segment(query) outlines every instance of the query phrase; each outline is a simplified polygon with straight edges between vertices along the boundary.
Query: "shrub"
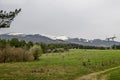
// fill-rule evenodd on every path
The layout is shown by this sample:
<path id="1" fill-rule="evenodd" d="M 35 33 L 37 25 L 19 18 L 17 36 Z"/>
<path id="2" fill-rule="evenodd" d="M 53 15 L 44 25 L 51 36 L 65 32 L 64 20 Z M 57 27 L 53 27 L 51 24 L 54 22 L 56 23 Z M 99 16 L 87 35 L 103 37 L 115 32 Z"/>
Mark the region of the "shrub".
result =
<path id="1" fill-rule="evenodd" d="M 43 52 L 41 46 L 35 45 L 30 49 L 30 53 L 33 54 L 34 60 L 38 60 L 39 58 L 39 56 L 41 56 Z"/>
<path id="2" fill-rule="evenodd" d="M 5 63 L 8 58 L 9 55 L 8 54 L 4 48 L 1 52 L 0 50 L 0 62 L 4 62 Z"/>
<path id="3" fill-rule="evenodd" d="M 28 51 L 26 51 L 23 55 L 23 61 L 33 61 L 34 59 L 33 55 Z"/>
<path id="4" fill-rule="evenodd" d="M 1 64 L 3 61 L 4 63 L 9 62 L 19 62 L 28 61 L 32 61 L 34 59 L 32 54 L 31 54 L 24 49 L 22 48 L 5 48 L 4 50 L 0 51 L 0 60 Z"/>

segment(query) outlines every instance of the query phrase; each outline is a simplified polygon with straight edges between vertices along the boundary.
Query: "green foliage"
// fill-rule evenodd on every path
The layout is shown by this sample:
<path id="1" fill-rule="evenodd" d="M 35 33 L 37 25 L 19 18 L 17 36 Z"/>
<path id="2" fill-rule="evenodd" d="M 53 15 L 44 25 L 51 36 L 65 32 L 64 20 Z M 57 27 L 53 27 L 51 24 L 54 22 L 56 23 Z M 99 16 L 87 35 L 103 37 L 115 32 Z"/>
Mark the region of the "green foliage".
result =
<path id="1" fill-rule="evenodd" d="M 26 45 L 27 49 L 29 49 L 33 46 L 33 42 L 29 41 Z"/>
<path id="2" fill-rule="evenodd" d="M 19 40 L 20 47 L 24 48 L 26 45 L 26 44 L 25 40 L 21 40 L 20 42 Z"/>
<path id="3" fill-rule="evenodd" d="M 69 50 L 68 45 L 69 44 L 64 44 L 60 43 L 62 44 L 58 43 L 54 44 L 50 43 L 52 44 L 46 44 L 42 43 L 40 44 L 42 48 L 44 53 L 50 53 L 54 52 L 52 53 L 57 52 L 61 52 L 68 51 Z"/>
<path id="4" fill-rule="evenodd" d="M 6 39 L 0 40 L 0 49 L 2 49 L 6 47 L 6 44 L 8 47 L 8 45 L 15 48 L 20 48 L 18 47 L 23 48 L 24 48 L 28 50 L 32 47 L 33 47 L 34 44 L 41 46 L 41 47 L 43 51 L 43 53 L 48 53 L 57 52 L 61 52 L 68 51 L 69 50 L 68 45 L 69 44 L 61 44 L 55 43 L 57 44 L 50 44 L 40 43 L 36 43 L 30 42 L 32 41 L 27 42 L 23 40 L 18 40 L 18 38 L 13 38 L 10 40 L 4 40 Z"/>
<path id="5" fill-rule="evenodd" d="M 30 49 L 30 53 L 33 54 L 34 60 L 39 60 L 39 58 L 43 53 L 41 46 L 37 45 L 35 45 Z"/>
<path id="6" fill-rule="evenodd" d="M 69 43 L 71 44 L 68 44 L 69 49 L 97 49 L 102 50 L 109 49 L 109 47 L 104 47 L 100 46 L 102 47 L 94 46 L 86 46 L 79 44 Z"/>
<path id="7" fill-rule="evenodd" d="M 15 47 L 19 47 L 20 45 L 20 43 L 18 39 L 16 38 L 14 38 L 10 40 L 10 46 Z"/>
<path id="8" fill-rule="evenodd" d="M 29 50 L 31 46 L 32 47 L 33 46 L 33 42 L 29 41 L 28 43 L 24 40 L 18 40 L 17 38 L 13 38 L 10 40 L 6 40 L 4 39 L 0 40 L 0 49 L 3 49 L 7 47 L 5 46 L 9 46 L 8 45 L 12 47 L 19 48 L 19 47 L 24 48 Z"/>
<path id="9" fill-rule="evenodd" d="M 7 42 L 4 38 L 3 40 L 0 40 L 0 50 L 4 50 L 2 49 L 6 48 Z"/>
<path id="10" fill-rule="evenodd" d="M 113 44 L 112 49 L 120 49 L 120 45 L 114 45 Z"/>

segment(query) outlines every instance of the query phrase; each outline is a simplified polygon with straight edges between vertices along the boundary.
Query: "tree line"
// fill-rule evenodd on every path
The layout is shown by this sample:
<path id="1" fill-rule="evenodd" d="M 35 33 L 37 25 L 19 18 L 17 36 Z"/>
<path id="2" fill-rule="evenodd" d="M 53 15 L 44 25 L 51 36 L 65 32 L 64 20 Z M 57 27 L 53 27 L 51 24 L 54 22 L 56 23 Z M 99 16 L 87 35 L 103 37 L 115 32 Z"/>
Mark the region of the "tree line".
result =
<path id="1" fill-rule="evenodd" d="M 69 49 L 97 49 L 101 50 L 110 49 L 110 47 L 97 46 L 91 46 L 87 45 L 89 46 L 78 44 L 77 44 L 72 43 L 68 44 Z"/>
<path id="2" fill-rule="evenodd" d="M 120 44 L 118 45 L 114 45 L 113 44 L 112 49 L 120 49 Z"/>
<path id="3" fill-rule="evenodd" d="M 67 51 L 69 51 L 69 49 L 98 49 L 103 50 L 107 48 L 107 49 L 111 49 L 109 47 L 105 47 L 89 46 L 84 46 L 79 44 L 69 43 L 64 44 L 62 43 L 52 43 L 48 44 L 44 43 L 37 43 L 39 42 L 34 43 L 31 41 L 27 42 L 24 40 L 20 40 L 16 38 L 15 38 L 8 40 L 4 39 L 0 39 L 0 62 L 5 62 L 3 63 L 10 62 L 21 62 L 28 61 L 39 60 L 39 56 L 40 58 L 41 54 L 52 53 L 59 53 Z M 118 46 L 115 47 L 120 49 L 120 45 Z"/>
<path id="4" fill-rule="evenodd" d="M 57 43 L 59 44 L 55 43 L 57 44 L 50 43 L 52 44 L 38 43 L 39 42 L 34 43 L 31 41 L 27 42 L 24 40 L 19 40 L 16 38 L 11 38 L 13 39 L 9 40 L 4 39 L 0 40 L 0 49 L 2 49 L 6 47 L 6 45 L 12 47 L 17 48 L 21 47 L 19 48 L 23 48 L 28 50 L 32 47 L 34 46 L 32 45 L 37 45 L 41 46 L 41 47 L 43 51 L 43 53 L 48 53 L 55 52 L 59 52 L 60 51 L 61 52 L 68 51 L 68 49 L 69 49 L 67 44 Z"/>
<path id="5" fill-rule="evenodd" d="M 24 40 L 19 40 L 16 38 L 14 38 L 10 40 L 2 39 L 0 39 L 0 49 L 2 49 L 6 47 L 6 45 L 12 47 L 17 48 L 21 47 L 19 48 L 23 48 L 28 50 L 32 47 L 34 46 L 32 45 L 37 45 L 41 46 L 43 53 L 59 52 L 69 51 L 67 50 L 71 49 L 102 49 L 100 50 L 105 49 L 109 49 L 109 47 L 105 47 L 91 46 L 86 46 L 78 44 L 70 43 L 65 43 L 67 44 L 63 43 L 52 43 L 48 44 L 44 43 L 37 43 L 39 42 L 34 43 L 31 41 L 27 42 Z M 116 46 L 116 48 L 120 48 L 120 47 Z"/>

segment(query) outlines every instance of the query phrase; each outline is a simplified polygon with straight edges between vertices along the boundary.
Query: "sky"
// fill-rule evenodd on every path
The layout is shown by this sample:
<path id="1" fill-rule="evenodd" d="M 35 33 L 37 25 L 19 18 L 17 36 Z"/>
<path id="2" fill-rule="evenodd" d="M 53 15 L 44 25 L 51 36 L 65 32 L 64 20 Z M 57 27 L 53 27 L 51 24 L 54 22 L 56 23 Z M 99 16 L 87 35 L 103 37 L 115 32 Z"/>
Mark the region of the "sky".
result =
<path id="1" fill-rule="evenodd" d="M 0 0 L 0 10 L 5 10 L 9 12 L 17 8 L 17 9 L 22 8 L 22 12 L 16 17 L 12 23 L 10 28 L 8 29 L 1 29 L 0 33 L 4 33 L 17 32 L 29 34 L 42 34 L 58 36 L 62 36 L 64 35 L 70 37 L 74 37 L 90 39 L 96 39 L 101 38 L 99 39 L 104 39 L 107 37 L 111 37 L 115 35 L 116 35 L 117 38 L 115 39 L 120 42 L 120 0 Z"/>

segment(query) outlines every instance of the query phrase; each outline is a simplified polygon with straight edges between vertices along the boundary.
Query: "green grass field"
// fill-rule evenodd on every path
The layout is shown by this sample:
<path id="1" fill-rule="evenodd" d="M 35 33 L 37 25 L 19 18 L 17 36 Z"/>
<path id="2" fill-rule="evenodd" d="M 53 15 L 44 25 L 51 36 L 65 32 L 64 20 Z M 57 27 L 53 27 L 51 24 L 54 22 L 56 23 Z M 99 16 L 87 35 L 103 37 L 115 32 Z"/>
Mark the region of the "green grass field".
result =
<path id="1" fill-rule="evenodd" d="M 98 79 L 105 78 L 103 79 L 110 80 L 120 80 L 120 67 L 119 66 L 118 68 L 108 71 L 102 74 L 98 75 Z"/>
<path id="2" fill-rule="evenodd" d="M 1 63 L 0 66 L 0 80 L 73 80 L 80 76 L 94 72 L 103 70 L 109 68 L 117 66 L 120 66 L 120 50 L 71 50 L 68 52 L 62 53 L 58 53 L 44 54 L 41 56 L 39 61 L 31 62 L 26 62 L 8 63 Z"/>
<path id="3" fill-rule="evenodd" d="M 117 69 L 109 73 L 111 75 L 108 76 L 109 80 L 120 80 L 120 68 L 118 69 Z"/>

